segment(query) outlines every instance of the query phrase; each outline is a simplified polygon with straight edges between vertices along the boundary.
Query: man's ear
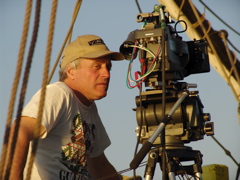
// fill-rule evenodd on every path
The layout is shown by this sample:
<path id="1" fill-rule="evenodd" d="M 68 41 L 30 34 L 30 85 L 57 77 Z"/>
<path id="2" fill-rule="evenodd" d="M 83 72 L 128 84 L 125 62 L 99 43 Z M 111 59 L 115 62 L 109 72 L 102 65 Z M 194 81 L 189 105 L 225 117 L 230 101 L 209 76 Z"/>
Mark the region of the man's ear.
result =
<path id="1" fill-rule="evenodd" d="M 68 66 L 67 65 L 66 70 L 67 75 L 70 79 L 74 79 L 75 69 L 71 68 Z"/>

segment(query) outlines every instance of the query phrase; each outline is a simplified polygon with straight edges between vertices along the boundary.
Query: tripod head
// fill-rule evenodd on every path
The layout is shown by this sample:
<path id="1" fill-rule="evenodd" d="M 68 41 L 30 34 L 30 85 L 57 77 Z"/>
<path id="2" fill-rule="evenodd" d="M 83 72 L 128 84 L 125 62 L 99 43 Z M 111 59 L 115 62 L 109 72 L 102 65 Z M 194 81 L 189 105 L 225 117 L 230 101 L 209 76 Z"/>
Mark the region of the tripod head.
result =
<path id="1" fill-rule="evenodd" d="M 188 91 L 185 87 L 189 86 L 187 83 L 179 82 L 177 84 L 173 84 L 168 86 L 165 94 L 165 98 L 166 102 L 165 104 L 166 112 L 169 112 L 176 102 L 182 93 L 186 90 L 189 95 L 180 105 L 172 116 L 173 121 L 168 123 L 165 128 L 166 148 L 184 148 L 184 143 L 188 143 L 192 141 L 202 140 L 205 134 L 209 135 L 213 135 L 213 125 L 210 121 L 210 113 L 203 113 L 203 105 L 200 99 L 197 91 Z M 162 112 L 163 106 L 162 102 L 163 94 L 162 90 L 149 90 L 141 93 L 141 95 L 136 97 L 136 102 L 137 108 L 135 108 L 138 126 L 136 132 L 140 137 L 140 142 L 143 144 L 147 140 L 148 140 L 153 133 L 161 122 L 164 113 Z M 157 138 L 152 145 L 156 146 L 161 144 L 160 138 Z M 141 127 L 141 135 L 139 134 Z"/>

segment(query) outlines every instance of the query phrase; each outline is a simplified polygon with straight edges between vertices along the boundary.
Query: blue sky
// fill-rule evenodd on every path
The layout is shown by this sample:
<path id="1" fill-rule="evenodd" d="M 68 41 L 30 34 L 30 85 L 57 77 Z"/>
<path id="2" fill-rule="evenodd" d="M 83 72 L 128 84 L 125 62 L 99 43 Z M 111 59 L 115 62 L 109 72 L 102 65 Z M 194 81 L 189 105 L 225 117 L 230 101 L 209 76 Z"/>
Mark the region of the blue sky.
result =
<path id="1" fill-rule="evenodd" d="M 125 60 L 120 62 L 113 62 L 112 75 L 109 91 L 107 97 L 97 102 L 100 115 L 112 141 L 112 145 L 106 150 L 106 155 L 118 171 L 128 168 L 133 156 L 136 142 L 135 129 L 137 125 L 135 114 L 132 110 L 135 106 L 135 98 L 139 93 L 138 89 L 131 90 L 126 87 L 125 82 L 128 65 L 129 62 Z M 130 32 L 136 29 L 140 29 L 142 25 L 135 20 L 137 14 L 139 13 L 134 0 L 110 1 L 106 0 L 98 1 L 89 1 L 83 1 L 73 32 L 73 39 L 82 34 L 96 34 L 103 38 L 105 42 L 111 50 L 118 51 L 120 46 Z M 200 97 L 204 106 L 204 112 L 210 113 L 212 121 L 215 127 L 215 137 L 230 151 L 237 161 L 240 161 L 239 150 L 240 152 L 240 145 L 238 139 L 240 136 L 240 127 L 238 123 L 237 102 L 234 97 L 230 88 L 227 84 L 212 67 L 210 73 L 192 75 L 184 79 L 185 82 L 198 84 L 198 88 L 192 90 L 199 90 Z M 0 52 L 1 60 L 0 73 L 1 82 L 0 92 L 1 96 L 0 113 L 0 122 L 3 124 L 0 128 L 0 141 L 1 145 L 5 129 L 5 124 L 12 85 L 16 67 L 25 11 L 25 7 L 26 1 L 22 0 L 0 0 Z M 36 91 L 41 87 L 43 70 L 43 65 L 45 58 L 46 46 L 51 5 L 51 1 L 42 1 L 42 8 L 39 35 L 33 61 L 25 102 L 27 102 Z M 190 146 L 194 149 L 202 151 L 203 157 L 203 165 L 212 164 L 223 164 L 229 167 L 230 180 L 235 178 L 237 166 L 232 161 L 214 141 L 209 137 L 205 136 L 204 140 L 196 141 L 186 145 Z M 51 57 L 51 69 L 54 64 L 67 32 L 70 24 L 75 1 L 67 1 L 59 0 L 52 52 Z M 205 2 L 213 11 L 234 28 L 239 31 L 240 27 L 238 16 L 239 16 L 239 0 L 222 1 L 209 0 Z M 214 17 L 212 16 L 210 12 L 206 11 L 206 17 L 211 23 L 215 30 L 219 30 L 224 29 L 228 31 L 229 39 L 238 47 L 240 47 L 240 37 L 235 34 Z M 143 12 L 152 12 L 154 4 L 158 4 L 157 0 L 138 0 Z M 203 12 L 204 8 L 197 0 L 192 1 L 197 7 L 199 11 Z M 155 179 L 160 179 L 161 175 L 161 170 L 157 167 L 155 173 Z M 57 69 L 51 82 L 58 81 L 58 71 Z M 137 174 L 143 176 L 144 171 L 144 167 L 137 169 Z M 183 40 L 189 40 L 186 34 L 182 33 Z M 131 176 L 132 172 L 124 174 Z M 32 31 L 30 27 L 29 35 Z"/>

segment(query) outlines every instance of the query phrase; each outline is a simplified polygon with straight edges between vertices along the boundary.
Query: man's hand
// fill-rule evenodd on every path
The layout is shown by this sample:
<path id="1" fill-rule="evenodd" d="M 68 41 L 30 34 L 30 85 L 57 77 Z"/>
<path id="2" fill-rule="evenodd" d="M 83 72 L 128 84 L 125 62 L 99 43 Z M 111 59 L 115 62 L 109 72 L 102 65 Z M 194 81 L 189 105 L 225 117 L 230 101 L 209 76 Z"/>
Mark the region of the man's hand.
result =
<path id="1" fill-rule="evenodd" d="M 109 180 L 120 180 L 122 179 L 120 175 L 117 172 L 110 162 L 109 162 L 104 153 L 99 156 L 95 158 L 92 158 L 88 159 L 88 170 L 93 178 L 96 180 L 100 179 Z"/>

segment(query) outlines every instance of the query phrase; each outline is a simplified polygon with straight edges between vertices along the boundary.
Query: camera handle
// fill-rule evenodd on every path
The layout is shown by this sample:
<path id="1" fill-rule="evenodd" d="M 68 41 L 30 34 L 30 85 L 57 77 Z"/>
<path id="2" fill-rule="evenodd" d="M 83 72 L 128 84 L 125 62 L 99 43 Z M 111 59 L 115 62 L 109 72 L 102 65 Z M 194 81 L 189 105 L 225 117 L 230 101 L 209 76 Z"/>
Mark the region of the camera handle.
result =
<path id="1" fill-rule="evenodd" d="M 158 136 L 158 135 L 162 133 L 163 130 L 170 120 L 172 120 L 172 116 L 176 110 L 181 104 L 188 95 L 188 92 L 186 91 L 184 91 L 181 96 L 176 102 L 170 111 L 163 119 L 149 139 L 144 143 L 142 147 L 131 162 L 130 165 L 130 169 L 136 169 L 142 161 L 151 148 L 152 146 L 152 145 Z"/>

